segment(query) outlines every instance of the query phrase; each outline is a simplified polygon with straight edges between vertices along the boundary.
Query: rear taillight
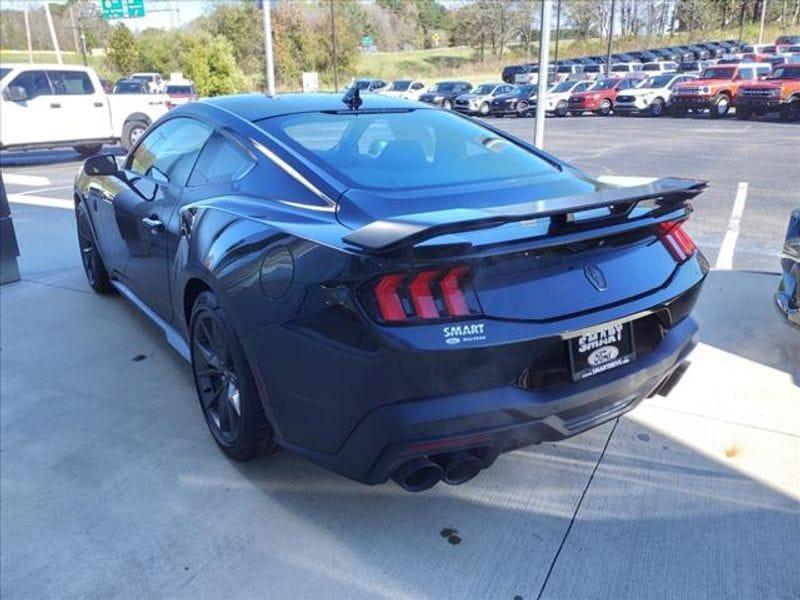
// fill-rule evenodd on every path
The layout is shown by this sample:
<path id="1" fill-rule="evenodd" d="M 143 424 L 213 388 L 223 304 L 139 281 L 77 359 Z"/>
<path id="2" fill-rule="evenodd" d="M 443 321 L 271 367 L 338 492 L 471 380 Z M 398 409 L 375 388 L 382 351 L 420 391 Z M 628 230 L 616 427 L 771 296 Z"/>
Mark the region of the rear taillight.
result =
<path id="1" fill-rule="evenodd" d="M 675 260 L 680 263 L 685 261 L 692 256 L 696 249 L 696 245 L 690 237 L 684 230 L 679 222 L 671 221 L 658 223 L 659 238 Z"/>
<path id="2" fill-rule="evenodd" d="M 389 274 L 380 277 L 367 293 L 368 298 L 381 320 L 388 322 L 396 322 L 443 319 L 467 316 L 478 313 L 472 308 L 478 303 L 468 301 L 471 294 L 468 287 L 469 269 L 466 265 L 452 268 L 440 269 L 429 269 L 410 274 Z"/>

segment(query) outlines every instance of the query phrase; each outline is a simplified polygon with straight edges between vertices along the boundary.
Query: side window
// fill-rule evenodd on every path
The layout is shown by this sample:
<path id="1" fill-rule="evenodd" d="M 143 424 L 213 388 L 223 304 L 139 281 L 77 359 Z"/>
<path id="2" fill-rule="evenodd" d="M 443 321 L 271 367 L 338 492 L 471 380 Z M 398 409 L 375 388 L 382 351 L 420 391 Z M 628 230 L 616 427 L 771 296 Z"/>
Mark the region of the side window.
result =
<path id="1" fill-rule="evenodd" d="M 769 75 L 771 73 L 771 69 L 768 65 L 764 65 L 762 66 L 758 66 L 757 69 L 757 74 L 761 77 Z"/>
<path id="2" fill-rule="evenodd" d="M 58 71 L 52 70 L 47 72 L 55 95 L 90 95 L 94 93 L 94 87 L 87 73 L 82 71 Z"/>
<path id="3" fill-rule="evenodd" d="M 129 168 L 134 172 L 153 179 L 179 185 L 185 184 L 200 152 L 212 133 L 212 128 L 196 120 L 184 117 L 169 120 L 148 133 L 145 138 L 132 155 Z"/>
<path id="4" fill-rule="evenodd" d="M 580 83 L 575 87 L 573 91 L 575 92 L 579 92 L 587 90 L 590 86 L 591 82 L 587 81 L 586 82 L 582 82 Z"/>
<path id="5" fill-rule="evenodd" d="M 255 163 L 243 149 L 220 133 L 215 133 L 202 150 L 189 180 L 189 186 L 196 186 L 235 180 L 245 174 Z"/>
<path id="6" fill-rule="evenodd" d="M 48 95 L 53 94 L 45 71 L 33 70 L 23 72 L 18 75 L 9 83 L 9 87 L 16 86 L 24 88 L 29 100 L 41 95 Z"/>
<path id="7" fill-rule="evenodd" d="M 411 86 L 412 88 L 412 90 L 419 90 L 423 88 L 425 86 L 420 82 L 416 82 Z"/>

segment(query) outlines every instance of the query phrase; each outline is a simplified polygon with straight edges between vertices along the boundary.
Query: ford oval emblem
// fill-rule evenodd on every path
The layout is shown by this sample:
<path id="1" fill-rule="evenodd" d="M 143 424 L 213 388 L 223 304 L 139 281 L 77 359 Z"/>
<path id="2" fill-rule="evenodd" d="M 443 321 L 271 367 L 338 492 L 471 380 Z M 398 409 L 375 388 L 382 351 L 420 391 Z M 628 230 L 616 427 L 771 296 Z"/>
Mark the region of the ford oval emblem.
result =
<path id="1" fill-rule="evenodd" d="M 587 358 L 587 362 L 592 366 L 596 366 L 601 365 L 615 359 L 619 354 L 619 349 L 615 346 L 606 346 L 595 349 Z"/>
<path id="2" fill-rule="evenodd" d="M 607 289 L 607 282 L 603 273 L 600 268 L 594 265 L 591 265 L 584 268 L 584 274 L 588 280 L 596 290 L 603 291 Z"/>

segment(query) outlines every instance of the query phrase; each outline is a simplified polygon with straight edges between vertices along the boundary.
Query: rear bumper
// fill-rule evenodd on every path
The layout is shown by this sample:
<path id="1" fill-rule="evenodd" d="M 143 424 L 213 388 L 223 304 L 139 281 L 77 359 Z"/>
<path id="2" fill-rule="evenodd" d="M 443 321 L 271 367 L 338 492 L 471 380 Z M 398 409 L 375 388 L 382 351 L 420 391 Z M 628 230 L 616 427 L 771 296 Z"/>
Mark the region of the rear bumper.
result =
<path id="1" fill-rule="evenodd" d="M 580 433 L 621 415 L 630 410 L 655 390 L 680 366 L 697 343 L 698 325 L 690 315 L 670 330 L 656 348 L 629 364 L 579 382 L 566 382 L 537 390 L 523 389 L 511 384 L 491 389 L 404 402 L 376 408 L 362 419 L 336 455 L 325 455 L 300 448 L 292 449 L 343 475 L 368 484 L 383 483 L 402 464 L 411 459 L 446 451 L 469 449 L 478 454 L 486 468 L 502 453 L 540 442 L 560 440 Z"/>

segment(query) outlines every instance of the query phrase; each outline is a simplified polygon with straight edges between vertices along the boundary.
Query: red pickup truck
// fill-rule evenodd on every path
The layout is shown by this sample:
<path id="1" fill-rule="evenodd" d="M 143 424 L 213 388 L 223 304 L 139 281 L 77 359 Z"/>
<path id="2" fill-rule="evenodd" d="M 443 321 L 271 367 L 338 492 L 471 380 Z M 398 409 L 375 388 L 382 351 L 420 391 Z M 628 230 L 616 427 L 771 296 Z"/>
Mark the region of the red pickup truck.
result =
<path id="1" fill-rule="evenodd" d="M 596 82 L 586 91 L 574 93 L 568 98 L 568 108 L 571 115 L 578 116 L 587 111 L 591 111 L 601 116 L 608 116 L 613 108 L 618 92 L 635 87 L 641 80 L 632 78 L 607 78 Z"/>
<path id="2" fill-rule="evenodd" d="M 740 86 L 736 105 L 736 114 L 739 119 L 747 119 L 754 115 L 758 115 L 776 112 L 786 121 L 792 121 L 800 119 L 800 63 L 790 63 L 777 66 L 771 76 L 763 81 L 748 83 Z"/>
<path id="3" fill-rule="evenodd" d="M 696 111 L 709 110 L 710 118 L 719 118 L 725 116 L 731 107 L 735 105 L 739 88 L 743 84 L 757 81 L 770 73 L 772 68 L 769 63 L 741 63 L 737 64 L 716 65 L 705 69 L 700 78 L 677 86 L 673 92 L 672 99 L 673 105 L 672 114 L 676 117 L 684 117 L 689 110 Z"/>

